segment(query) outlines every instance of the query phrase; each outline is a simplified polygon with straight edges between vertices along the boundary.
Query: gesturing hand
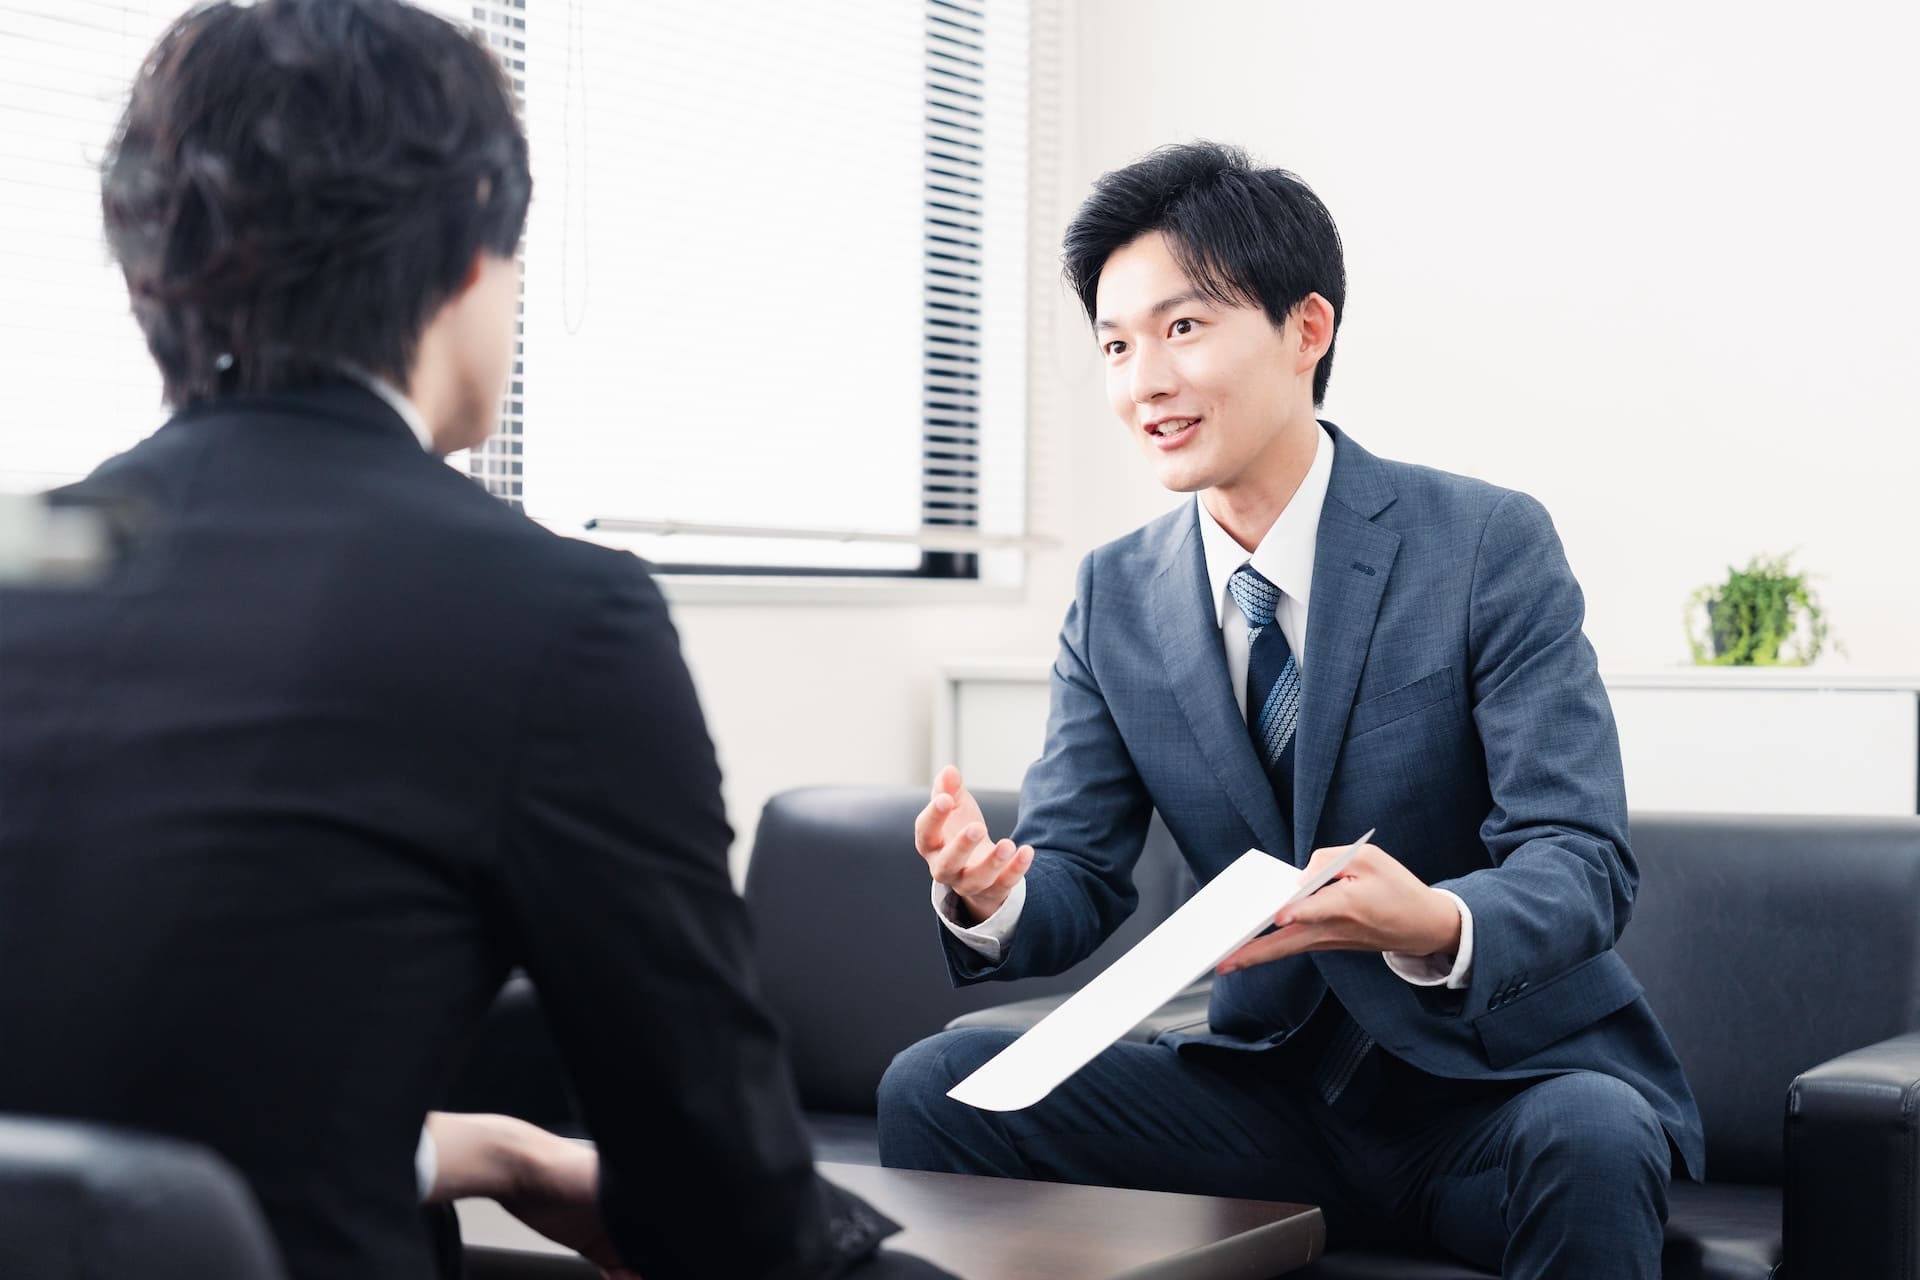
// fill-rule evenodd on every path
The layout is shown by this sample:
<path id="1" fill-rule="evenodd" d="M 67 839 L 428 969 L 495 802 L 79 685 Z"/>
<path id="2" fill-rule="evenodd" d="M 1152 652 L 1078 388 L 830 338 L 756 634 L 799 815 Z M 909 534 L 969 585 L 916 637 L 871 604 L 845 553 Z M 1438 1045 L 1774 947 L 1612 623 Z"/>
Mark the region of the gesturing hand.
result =
<path id="1" fill-rule="evenodd" d="M 1369 843 L 1362 846 L 1340 875 L 1309 897 L 1282 909 L 1275 917 L 1276 930 L 1248 942 L 1221 962 L 1216 971 L 1222 974 L 1296 954 L 1324 950 L 1364 950 L 1421 955 L 1454 953 L 1459 948 L 1461 924 L 1458 908 L 1450 897 L 1427 885 L 1385 851 Z M 1347 846 L 1316 849 L 1305 872 L 1310 875 L 1343 852 Z"/>
<path id="2" fill-rule="evenodd" d="M 952 889 L 975 924 L 995 913 L 1032 863 L 1033 851 L 1030 846 L 1016 847 L 1010 839 L 991 840 L 980 806 L 962 784 L 959 769 L 949 764 L 938 773 L 929 804 L 917 815 L 914 828 L 915 847 L 926 862 L 933 880 Z"/>

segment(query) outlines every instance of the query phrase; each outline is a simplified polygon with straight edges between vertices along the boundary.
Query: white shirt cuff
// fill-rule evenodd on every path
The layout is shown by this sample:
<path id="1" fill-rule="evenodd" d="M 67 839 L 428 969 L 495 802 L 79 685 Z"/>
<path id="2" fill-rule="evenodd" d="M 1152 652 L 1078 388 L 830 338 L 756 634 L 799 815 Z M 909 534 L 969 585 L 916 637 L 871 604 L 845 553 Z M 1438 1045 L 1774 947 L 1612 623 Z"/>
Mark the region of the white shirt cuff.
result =
<path id="1" fill-rule="evenodd" d="M 1383 959 L 1395 974 L 1411 984 L 1422 986 L 1444 986 L 1449 989 L 1464 989 L 1470 982 L 1473 947 L 1473 920 L 1467 904 L 1457 895 L 1445 889 L 1438 889 L 1455 903 L 1462 923 L 1458 952 L 1452 958 L 1442 954 L 1415 956 L 1392 952 L 1383 953 Z"/>
<path id="2" fill-rule="evenodd" d="M 957 895 L 948 887 L 935 882 L 932 886 L 932 904 L 943 925 L 949 932 L 990 964 L 997 964 L 1001 959 L 1024 906 L 1027 885 L 1024 877 L 1014 885 L 1007 898 L 993 915 L 972 926 L 959 923 L 960 907 Z"/>
<path id="3" fill-rule="evenodd" d="M 420 1133 L 415 1159 L 416 1180 L 419 1200 L 424 1203 L 428 1200 L 437 1179 L 437 1148 L 428 1130 L 423 1127 Z"/>

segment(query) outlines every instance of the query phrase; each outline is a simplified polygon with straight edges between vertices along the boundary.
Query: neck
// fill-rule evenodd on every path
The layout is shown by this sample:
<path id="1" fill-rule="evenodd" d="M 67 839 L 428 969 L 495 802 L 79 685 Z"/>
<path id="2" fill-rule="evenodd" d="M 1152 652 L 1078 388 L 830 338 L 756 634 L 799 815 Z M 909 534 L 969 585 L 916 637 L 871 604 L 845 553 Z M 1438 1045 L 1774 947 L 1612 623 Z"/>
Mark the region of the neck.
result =
<path id="1" fill-rule="evenodd" d="M 1291 424 L 1276 434 L 1272 443 L 1233 480 L 1205 490 L 1200 498 L 1216 521 L 1247 552 L 1255 550 L 1297 493 L 1316 456 L 1320 431 L 1317 421 L 1310 416 L 1302 423 Z"/>
<path id="2" fill-rule="evenodd" d="M 402 391 L 422 420 L 432 438 L 432 451 L 441 456 L 475 444 L 468 423 L 471 419 L 460 399 L 460 387 L 444 364 L 423 358 L 416 363 Z"/>

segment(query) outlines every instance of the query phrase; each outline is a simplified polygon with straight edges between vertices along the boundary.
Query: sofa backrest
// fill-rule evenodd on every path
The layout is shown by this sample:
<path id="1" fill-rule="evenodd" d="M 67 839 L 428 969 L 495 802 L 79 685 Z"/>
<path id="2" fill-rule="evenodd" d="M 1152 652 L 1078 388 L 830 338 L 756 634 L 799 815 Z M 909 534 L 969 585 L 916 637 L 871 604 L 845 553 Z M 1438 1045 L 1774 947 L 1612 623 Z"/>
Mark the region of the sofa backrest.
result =
<path id="1" fill-rule="evenodd" d="M 1632 822 L 1631 840 L 1642 876 L 1635 910 L 1618 948 L 1646 989 L 1647 997 L 1672 1039 L 1700 1105 L 1706 1134 L 1708 1175 L 1716 1181 L 1779 1183 L 1788 1086 L 1798 1073 L 1847 1051 L 1920 1028 L 1920 817 L 1865 818 L 1640 814 Z"/>
<path id="2" fill-rule="evenodd" d="M 784 1026 L 803 1104 L 808 1110 L 871 1114 L 878 1080 L 896 1052 L 942 1028 L 952 1017 L 989 1005 L 1075 989 L 1121 954 L 1193 892 L 1193 881 L 1165 829 L 1155 819 L 1134 878 L 1141 900 L 1133 916 L 1095 955 L 1056 978 L 984 983 L 956 991 L 948 981 L 926 866 L 912 846 L 913 819 L 928 801 L 928 790 L 910 787 L 843 786 L 802 788 L 773 796 L 762 811 L 743 891 L 754 928 L 757 966 L 767 1001 Z M 1017 795 L 980 791 L 976 796 L 995 836 L 1012 831 Z"/>
<path id="3" fill-rule="evenodd" d="M 181 1141 L 93 1124 L 7 1114 L 0 1117 L 0 1275 L 45 1280 L 84 1280 L 91 1277 L 137 1275 L 155 1280 L 285 1280 L 278 1249 L 246 1183 L 232 1167 L 209 1150 Z"/>

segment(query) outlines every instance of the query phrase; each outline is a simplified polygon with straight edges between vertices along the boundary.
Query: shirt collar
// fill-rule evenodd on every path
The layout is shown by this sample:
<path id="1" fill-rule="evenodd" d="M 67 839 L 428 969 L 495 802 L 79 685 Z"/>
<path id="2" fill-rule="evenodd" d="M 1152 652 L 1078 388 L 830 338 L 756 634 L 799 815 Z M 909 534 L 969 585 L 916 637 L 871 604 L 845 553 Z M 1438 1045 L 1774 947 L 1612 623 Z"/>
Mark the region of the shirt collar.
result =
<path id="1" fill-rule="evenodd" d="M 1196 502 L 1210 588 L 1216 611 L 1216 626 L 1224 625 L 1228 581 L 1236 570 L 1247 563 L 1285 594 L 1304 604 L 1309 603 L 1319 523 L 1331 477 L 1335 444 L 1324 426 L 1318 426 L 1315 456 L 1299 487 L 1251 556 L 1214 518 L 1196 494 Z"/>
<path id="2" fill-rule="evenodd" d="M 435 452 L 431 431 L 416 407 L 405 394 L 385 379 L 360 369 L 342 365 L 343 370 L 357 382 L 385 402 L 408 426 L 425 452 Z"/>

